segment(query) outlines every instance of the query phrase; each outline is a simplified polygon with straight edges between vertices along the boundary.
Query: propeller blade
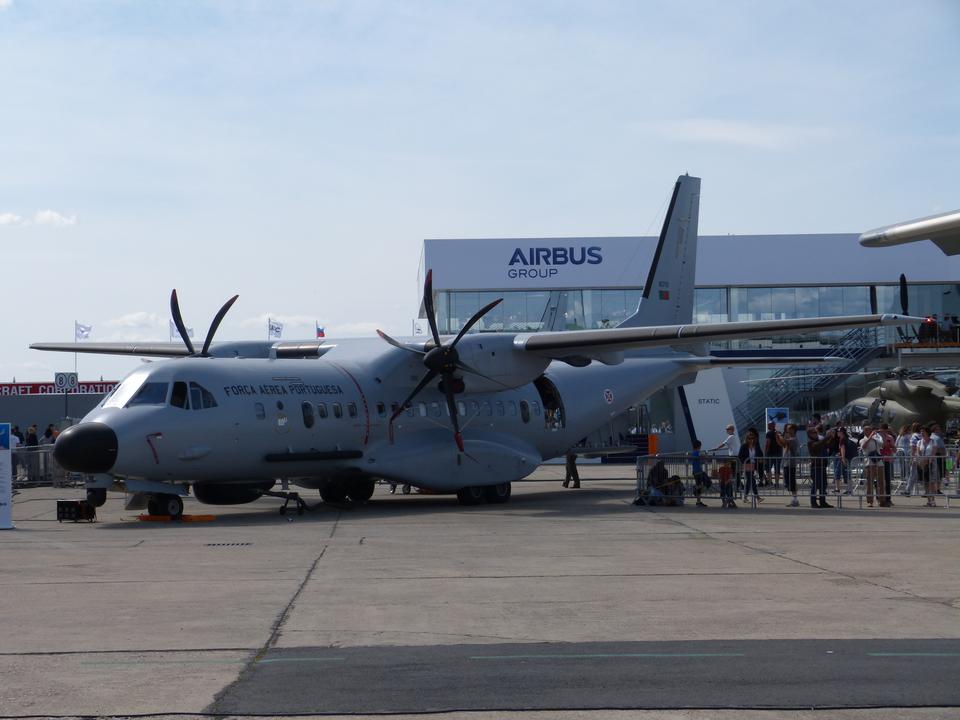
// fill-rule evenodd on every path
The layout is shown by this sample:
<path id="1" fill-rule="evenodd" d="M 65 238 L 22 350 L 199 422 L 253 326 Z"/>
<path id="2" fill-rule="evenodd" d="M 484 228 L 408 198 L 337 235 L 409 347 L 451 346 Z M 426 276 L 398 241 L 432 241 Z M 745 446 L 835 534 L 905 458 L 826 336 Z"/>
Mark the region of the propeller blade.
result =
<path id="1" fill-rule="evenodd" d="M 433 370 L 429 370 L 414 389 L 402 403 L 398 407 L 391 416 L 389 420 L 390 424 L 406 410 L 409 404 L 440 372 Z"/>
<path id="2" fill-rule="evenodd" d="M 460 340 L 472 327 L 478 321 L 488 312 L 497 305 L 502 302 L 503 298 L 499 298 L 477 311 L 464 326 L 451 344 L 451 346 L 455 346 Z"/>
<path id="3" fill-rule="evenodd" d="M 443 386 L 446 399 L 447 405 L 454 431 L 454 438 L 460 453 L 464 452 L 464 444 L 459 424 L 458 411 L 453 391 L 454 377 L 452 373 L 447 373 L 443 375 Z"/>
<path id="4" fill-rule="evenodd" d="M 216 332 L 224 317 L 229 310 L 238 298 L 238 295 L 234 295 L 222 306 L 211 323 L 200 354 L 207 358 L 210 345 Z"/>
<path id="5" fill-rule="evenodd" d="M 439 347 L 441 343 L 436 321 L 432 287 L 432 269 L 427 271 L 424 287 L 424 292 L 423 301 L 427 317 L 436 346 Z"/>
<path id="6" fill-rule="evenodd" d="M 393 346 L 421 356 L 425 355 L 426 351 L 406 345 L 400 342 L 378 329 L 377 334 L 384 340 Z"/>
<path id="7" fill-rule="evenodd" d="M 478 376 L 495 384 L 499 385 L 505 389 L 512 389 L 510 386 L 485 374 L 458 360 L 457 364 L 457 368 L 465 372 Z"/>
<path id="8" fill-rule="evenodd" d="M 178 301 L 177 292 L 173 289 L 171 295 L 170 306 L 171 304 L 171 313 L 176 327 L 190 355 L 195 355 L 195 349 L 188 335 L 186 327 L 183 321 Z"/>
<path id="9" fill-rule="evenodd" d="M 905 275 L 901 273 L 899 280 L 900 298 L 901 310 L 904 315 L 909 315 L 908 310 L 908 292 L 907 281 Z"/>

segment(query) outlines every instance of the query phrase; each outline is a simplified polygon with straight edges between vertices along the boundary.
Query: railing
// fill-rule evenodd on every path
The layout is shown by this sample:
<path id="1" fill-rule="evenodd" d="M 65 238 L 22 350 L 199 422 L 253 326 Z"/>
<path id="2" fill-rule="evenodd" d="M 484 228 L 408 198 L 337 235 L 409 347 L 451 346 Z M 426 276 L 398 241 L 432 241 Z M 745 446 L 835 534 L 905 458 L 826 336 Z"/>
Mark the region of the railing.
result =
<path id="1" fill-rule="evenodd" d="M 835 456 L 815 458 L 807 456 L 789 458 L 789 465 L 781 458 L 760 459 L 752 468 L 737 458 L 723 455 L 702 454 L 699 459 L 702 475 L 694 472 L 695 460 L 691 454 L 664 454 L 641 456 L 637 460 L 636 504 L 682 505 L 700 498 L 731 498 L 756 505 L 770 498 L 797 498 L 791 505 L 799 505 L 801 498 L 809 497 L 812 504 L 823 508 L 824 498 L 832 498 L 840 507 L 846 497 L 860 503 L 887 505 L 899 495 L 909 494 L 926 497 L 929 504 L 934 504 L 937 496 L 942 495 L 946 501 L 957 496 L 946 491 L 949 485 L 957 479 L 956 448 L 944 456 L 933 458 L 912 457 L 901 454 L 885 458 L 853 457 L 845 465 Z M 791 474 L 795 482 L 788 484 Z M 720 491 L 729 485 L 729 492 Z"/>
<path id="2" fill-rule="evenodd" d="M 75 473 L 69 473 L 56 463 L 53 457 L 53 445 L 42 445 L 33 447 L 21 447 L 12 451 L 12 479 L 14 488 L 46 486 L 62 487 L 84 482 L 82 476 Z"/>

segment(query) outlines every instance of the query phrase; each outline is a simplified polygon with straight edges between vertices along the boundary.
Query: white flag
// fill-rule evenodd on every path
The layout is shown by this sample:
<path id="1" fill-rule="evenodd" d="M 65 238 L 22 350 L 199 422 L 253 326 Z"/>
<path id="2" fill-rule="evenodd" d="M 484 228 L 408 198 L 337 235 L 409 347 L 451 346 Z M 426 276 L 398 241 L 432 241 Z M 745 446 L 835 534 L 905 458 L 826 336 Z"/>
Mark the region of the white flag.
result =
<path id="1" fill-rule="evenodd" d="M 169 320 L 169 336 L 172 341 L 175 338 L 179 337 L 179 333 L 175 324 L 172 320 Z M 193 339 L 194 335 L 194 328 L 186 328 L 188 337 Z"/>
<path id="2" fill-rule="evenodd" d="M 283 324 L 268 318 L 268 339 L 280 339 L 282 334 Z"/>
<path id="3" fill-rule="evenodd" d="M 79 323 L 80 322 L 75 321 L 75 339 L 79 341 L 89 339 L 92 330 L 92 326 Z"/>

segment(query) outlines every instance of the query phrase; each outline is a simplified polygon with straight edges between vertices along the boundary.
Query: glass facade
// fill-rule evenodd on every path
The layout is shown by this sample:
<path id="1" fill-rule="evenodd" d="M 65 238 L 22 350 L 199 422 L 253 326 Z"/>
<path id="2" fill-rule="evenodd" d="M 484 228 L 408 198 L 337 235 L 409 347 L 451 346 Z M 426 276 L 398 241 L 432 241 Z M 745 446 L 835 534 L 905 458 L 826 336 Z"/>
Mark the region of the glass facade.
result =
<path id="1" fill-rule="evenodd" d="M 479 332 L 542 330 L 549 306 L 561 303 L 565 310 L 562 326 L 567 330 L 615 327 L 635 311 L 640 299 L 641 289 L 591 289 L 555 291 L 442 291 L 437 293 L 436 303 L 440 332 L 454 335 L 479 308 L 501 296 L 503 301 L 478 323 Z M 867 314 L 871 313 L 871 285 L 833 285 L 829 286 L 767 287 L 701 287 L 696 289 L 693 322 L 711 323 Z M 939 318 L 960 316 L 960 284 L 910 284 L 908 288 L 909 312 L 914 315 L 935 315 Z M 823 333 L 820 337 L 739 340 L 724 344 L 725 348 L 787 347 L 801 344 L 808 348 L 831 344 L 842 332 Z M 873 285 L 876 297 L 878 313 L 900 313 L 900 290 L 897 284 Z"/>

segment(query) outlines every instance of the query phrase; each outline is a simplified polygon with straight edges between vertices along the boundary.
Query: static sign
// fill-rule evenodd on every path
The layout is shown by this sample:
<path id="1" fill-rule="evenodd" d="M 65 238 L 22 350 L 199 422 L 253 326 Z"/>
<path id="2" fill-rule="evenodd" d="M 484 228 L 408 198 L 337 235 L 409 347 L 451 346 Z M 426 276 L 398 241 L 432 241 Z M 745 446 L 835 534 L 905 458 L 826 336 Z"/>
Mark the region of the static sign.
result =
<path id="1" fill-rule="evenodd" d="M 12 516 L 12 475 L 10 433 L 11 425 L 7 423 L 0 423 L 0 529 L 13 529 Z"/>
<path id="2" fill-rule="evenodd" d="M 588 238 L 485 239 L 424 240 L 424 269 L 433 269 L 434 287 L 439 290 L 606 288 L 643 288 L 658 238 L 648 237 L 593 237 Z"/>

